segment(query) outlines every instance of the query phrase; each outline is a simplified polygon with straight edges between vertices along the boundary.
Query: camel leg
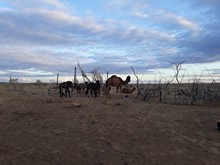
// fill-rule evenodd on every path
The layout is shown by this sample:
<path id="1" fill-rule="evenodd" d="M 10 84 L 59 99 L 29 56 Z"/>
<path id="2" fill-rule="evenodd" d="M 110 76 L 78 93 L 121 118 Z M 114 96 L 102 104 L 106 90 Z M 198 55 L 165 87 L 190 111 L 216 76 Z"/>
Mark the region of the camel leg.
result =
<path id="1" fill-rule="evenodd" d="M 122 99 L 122 86 L 120 86 L 119 89 L 120 96 Z"/>
<path id="2" fill-rule="evenodd" d="M 60 87 L 59 92 L 61 98 L 62 96 L 62 89 Z"/>
<path id="3" fill-rule="evenodd" d="M 121 97 L 122 97 L 122 91 L 121 86 L 118 86 L 116 89 L 116 98 Z"/>
<path id="4" fill-rule="evenodd" d="M 71 88 L 71 96 L 73 96 L 73 94 L 74 88 Z"/>
<path id="5" fill-rule="evenodd" d="M 68 94 L 71 99 L 71 97 L 70 90 L 68 88 L 67 90 Z"/>
<path id="6" fill-rule="evenodd" d="M 109 93 L 111 88 L 106 88 L 106 96 L 107 98 L 111 98 L 110 93 Z"/>
<path id="7" fill-rule="evenodd" d="M 65 89 L 65 97 L 67 97 L 67 89 Z"/>
<path id="8" fill-rule="evenodd" d="M 94 92 L 95 97 L 97 97 L 98 93 L 97 89 L 96 91 L 95 89 Z"/>
<path id="9" fill-rule="evenodd" d="M 85 91 L 86 97 L 88 97 L 89 89 L 86 89 L 86 93 Z"/>

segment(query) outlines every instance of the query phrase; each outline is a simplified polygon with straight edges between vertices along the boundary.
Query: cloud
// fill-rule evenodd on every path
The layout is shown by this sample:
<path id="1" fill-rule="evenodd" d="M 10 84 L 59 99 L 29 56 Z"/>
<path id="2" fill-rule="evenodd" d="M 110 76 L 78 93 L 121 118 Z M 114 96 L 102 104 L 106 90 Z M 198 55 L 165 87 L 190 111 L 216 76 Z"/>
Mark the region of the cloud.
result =
<path id="1" fill-rule="evenodd" d="M 181 16 L 179 16 L 170 12 L 162 10 L 159 10 L 155 16 L 159 21 L 163 21 L 167 22 L 171 24 L 175 24 L 180 26 L 181 27 L 186 28 L 188 29 L 196 32 L 200 30 L 199 26 L 195 23 Z"/>
<path id="2" fill-rule="evenodd" d="M 156 68 L 166 68 L 170 66 L 167 60 L 174 61 L 185 60 L 187 64 L 199 63 L 204 63 L 216 61 L 220 61 L 219 51 L 219 38 L 220 32 L 219 13 L 215 6 L 220 2 L 203 0 L 202 2 L 196 0 L 184 2 L 176 0 L 181 4 L 176 3 L 174 7 L 170 7 L 171 2 L 162 4 L 158 1 L 129 0 L 103 1 L 99 3 L 103 5 L 95 9 L 102 9 L 98 12 L 94 10 L 95 7 L 85 6 L 86 10 L 81 11 L 69 1 L 50 0 L 30 1 L 10 0 L 12 1 L 4 1 L 4 5 L 0 9 L 0 47 L 2 51 L 0 53 L 0 60 L 3 61 L 0 67 L 2 72 L 6 72 L 12 70 L 24 70 L 28 74 L 36 72 L 36 76 L 59 72 L 66 75 L 71 74 L 74 66 L 79 61 L 88 72 L 97 66 L 101 66 L 103 74 L 108 71 L 113 73 L 128 74 L 131 70 L 130 65 L 142 72 Z M 102 10 L 106 10 L 103 15 L 97 14 Z M 184 8 L 184 10 L 179 11 L 177 10 Z M 204 19 L 207 15 L 209 19 Z M 207 6 L 202 3 L 203 1 Z"/>
<path id="3" fill-rule="evenodd" d="M 95 41 L 97 43 L 110 42 L 114 41 L 119 43 L 140 43 L 147 42 L 149 38 L 153 39 L 164 40 L 172 40 L 172 37 L 164 32 L 154 30 L 140 27 L 136 27 L 136 26 L 123 21 L 99 20 L 92 17 L 87 18 L 71 15 L 62 11 L 50 10 L 46 10 L 33 10 L 19 13 L 15 12 L 11 13 L 4 13 L 4 19 L 3 21 L 3 17 L 0 22 L 0 27 L 4 36 L 10 41 L 7 42 L 13 42 L 17 40 L 21 43 L 21 42 L 32 43 L 30 42 L 41 44 L 41 43 L 46 44 L 58 44 L 62 43 L 71 44 L 90 44 Z M 32 24 L 33 21 L 36 24 Z M 11 20 L 9 21 L 4 21 L 6 20 Z"/>
<path id="4" fill-rule="evenodd" d="M 136 12 L 133 12 L 130 14 L 136 17 L 144 19 L 148 19 L 149 17 L 149 15 L 138 11 L 134 11 Z"/>
<path id="5" fill-rule="evenodd" d="M 147 2 L 143 0 L 115 0 L 113 1 L 104 1 L 105 7 L 109 10 L 123 11 L 134 10 L 138 11 L 138 9 L 140 10 L 144 8 L 147 8 L 149 6 L 150 2 L 151 1 L 147 1 Z M 122 10 L 122 9 L 126 9 L 127 10 Z"/>
<path id="6" fill-rule="evenodd" d="M 66 8 L 65 5 L 58 0 L 41 0 L 42 2 L 51 6 L 55 6 L 53 7 L 58 8 L 62 9 Z M 40 1 L 37 2 L 40 3 Z"/>
<path id="7" fill-rule="evenodd" d="M 199 32 L 201 28 L 200 28 L 198 24 L 182 16 L 177 15 L 169 11 L 164 10 L 160 9 L 151 9 L 148 11 L 146 11 L 150 9 L 145 9 L 147 10 L 145 10 L 141 12 L 139 11 L 131 12 L 131 15 L 136 17 L 137 18 L 143 19 L 147 21 L 153 21 L 154 24 L 157 24 L 157 26 L 166 27 L 171 27 L 175 29 L 177 29 L 181 28 L 195 32 Z M 176 26 L 176 27 L 174 26 L 175 24 Z"/>

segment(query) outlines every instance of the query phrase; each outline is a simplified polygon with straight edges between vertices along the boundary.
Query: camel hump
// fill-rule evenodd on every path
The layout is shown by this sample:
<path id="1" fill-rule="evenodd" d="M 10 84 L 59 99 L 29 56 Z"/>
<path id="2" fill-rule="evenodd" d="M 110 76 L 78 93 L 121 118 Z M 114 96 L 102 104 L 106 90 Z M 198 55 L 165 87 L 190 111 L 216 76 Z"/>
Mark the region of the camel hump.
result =
<path id="1" fill-rule="evenodd" d="M 112 75 L 111 78 L 117 78 L 117 76 L 116 75 Z"/>
<path id="2" fill-rule="evenodd" d="M 72 81 L 66 81 L 67 84 L 72 84 Z"/>

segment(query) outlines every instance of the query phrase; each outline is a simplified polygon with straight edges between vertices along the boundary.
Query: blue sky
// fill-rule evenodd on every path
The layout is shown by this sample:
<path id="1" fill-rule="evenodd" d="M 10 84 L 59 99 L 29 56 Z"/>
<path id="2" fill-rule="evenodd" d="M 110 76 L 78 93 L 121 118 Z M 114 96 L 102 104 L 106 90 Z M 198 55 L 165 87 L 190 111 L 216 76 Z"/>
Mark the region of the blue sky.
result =
<path id="1" fill-rule="evenodd" d="M 87 74 L 92 70 L 97 68 L 104 78 L 107 71 L 111 74 L 117 74 L 124 78 L 130 74 L 135 82 L 131 66 L 132 66 L 143 81 L 148 81 L 163 78 L 167 80 L 171 78 L 174 74 L 174 67 L 167 61 L 177 62 L 186 61 L 182 66 L 180 75 L 185 76 L 187 80 L 197 77 L 205 81 L 211 77 L 220 81 L 220 12 L 218 8 L 220 1 L 216 0 L 171 0 L 167 1 L 161 0 L 85 0 L 78 1 L 74 0 L 0 0 L 0 59 L 1 63 L 0 68 L 0 82 L 7 82 L 10 76 L 19 78 L 20 82 L 33 82 L 37 79 L 44 81 L 56 80 L 56 73 L 60 74 L 62 80 L 72 79 L 74 68 L 79 62 Z M 81 80 L 80 72 L 77 72 L 78 79 Z"/>

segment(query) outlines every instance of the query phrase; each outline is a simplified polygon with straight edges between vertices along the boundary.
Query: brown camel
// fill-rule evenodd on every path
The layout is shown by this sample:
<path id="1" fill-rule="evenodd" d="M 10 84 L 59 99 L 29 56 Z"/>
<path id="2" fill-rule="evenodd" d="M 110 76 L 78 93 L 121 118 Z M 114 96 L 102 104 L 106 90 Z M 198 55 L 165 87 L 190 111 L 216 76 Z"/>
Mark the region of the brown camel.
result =
<path id="1" fill-rule="evenodd" d="M 116 89 L 117 94 L 119 91 L 121 94 L 121 89 L 122 85 L 127 85 L 130 81 L 131 77 L 129 76 L 128 75 L 125 81 L 124 81 L 119 77 L 118 77 L 115 75 L 112 76 L 106 80 L 106 93 L 107 97 L 111 98 L 110 97 L 110 96 L 109 92 L 111 88 L 111 86 L 116 87 L 117 91 Z"/>
<path id="2" fill-rule="evenodd" d="M 134 86 L 132 89 L 130 89 L 125 87 L 125 88 L 122 89 L 122 93 L 130 94 L 134 92 L 136 89 Z"/>

